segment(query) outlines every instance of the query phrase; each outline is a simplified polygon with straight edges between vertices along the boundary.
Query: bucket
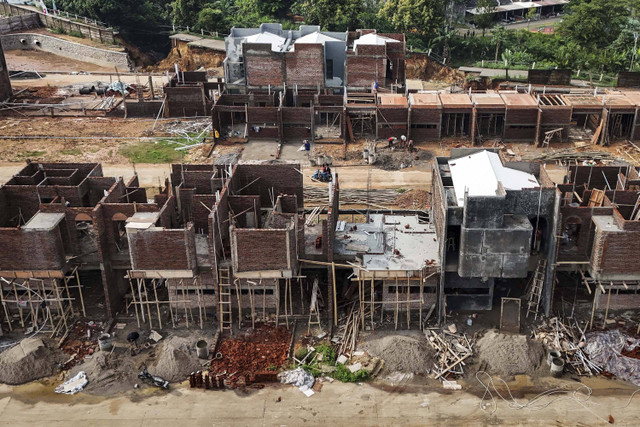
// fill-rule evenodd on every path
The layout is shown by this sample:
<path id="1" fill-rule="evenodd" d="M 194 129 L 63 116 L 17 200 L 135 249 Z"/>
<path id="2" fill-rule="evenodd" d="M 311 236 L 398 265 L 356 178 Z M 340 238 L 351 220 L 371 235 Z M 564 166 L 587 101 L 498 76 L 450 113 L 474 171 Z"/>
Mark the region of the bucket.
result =
<path id="1" fill-rule="evenodd" d="M 564 360 L 558 357 L 553 357 L 550 369 L 552 375 L 557 378 L 561 377 L 563 372 L 564 366 Z"/>
<path id="2" fill-rule="evenodd" d="M 552 360 L 555 358 L 559 358 L 561 357 L 561 353 L 558 351 L 554 350 L 550 350 L 547 355 L 547 362 L 548 366 L 551 366 L 552 364 Z"/>
<path id="3" fill-rule="evenodd" d="M 365 161 L 368 160 L 369 155 L 369 151 L 368 149 L 364 149 L 363 152 L 363 158 Z"/>
<path id="4" fill-rule="evenodd" d="M 196 343 L 197 357 L 203 359 L 207 359 L 208 357 L 209 351 L 207 342 L 204 340 L 200 340 Z"/>
<path id="5" fill-rule="evenodd" d="M 98 343 L 100 351 L 109 351 L 111 350 L 113 346 L 111 340 L 111 336 L 108 334 L 102 334 L 98 339 Z"/>

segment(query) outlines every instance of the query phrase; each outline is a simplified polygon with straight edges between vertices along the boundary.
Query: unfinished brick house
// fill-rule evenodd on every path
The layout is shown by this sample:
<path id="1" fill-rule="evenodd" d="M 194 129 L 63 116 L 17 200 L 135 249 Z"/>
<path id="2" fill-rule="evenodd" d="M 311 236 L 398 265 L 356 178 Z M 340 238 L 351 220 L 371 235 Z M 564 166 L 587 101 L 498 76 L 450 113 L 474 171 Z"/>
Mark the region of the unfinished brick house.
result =
<path id="1" fill-rule="evenodd" d="M 559 292 L 568 291 L 570 295 L 579 290 L 589 299 L 593 299 L 594 310 L 637 308 L 640 298 L 638 294 L 640 287 L 640 268 L 636 261 L 640 256 L 640 247 L 637 242 L 640 237 L 640 178 L 635 167 L 625 164 L 614 165 L 586 166 L 580 165 L 547 167 L 541 178 L 558 188 L 562 195 L 558 232 L 560 237 L 558 251 Z"/>
<path id="2" fill-rule="evenodd" d="M 29 313 L 34 324 L 39 314 L 32 309 L 32 304 L 45 299 L 49 310 L 55 310 L 55 315 L 67 326 L 67 317 L 80 312 L 85 313 L 86 294 L 94 295 L 110 317 L 121 309 L 121 301 L 128 288 L 125 275 L 130 266 L 125 229 L 125 221 L 136 212 L 158 211 L 160 207 L 156 203 L 147 204 L 146 191 L 138 186 L 137 176 L 125 184 L 121 178 L 103 177 L 100 164 L 44 163 L 30 163 L 0 189 L 0 198 L 3 227 L 0 232 L 4 252 L 0 259 L 0 273 L 5 313 L 12 310 L 18 310 L 21 324 L 25 322 L 25 301 L 29 302 Z M 81 285 L 81 277 L 98 276 L 90 285 Z M 42 297 L 25 289 L 42 286 Z M 61 331 L 61 324 L 52 328 Z"/>
<path id="3" fill-rule="evenodd" d="M 403 34 L 379 34 L 372 30 L 340 33 L 320 31 L 318 26 L 301 26 L 299 30 L 283 30 L 281 24 L 262 24 L 258 29 L 233 28 L 226 39 L 227 57 L 224 62 L 225 82 L 224 91 L 213 107 L 213 125 L 224 137 L 257 138 L 281 140 L 308 140 L 342 141 L 347 138 L 353 139 L 357 131 L 377 133 L 375 106 L 379 103 L 375 95 L 374 84 L 378 85 L 378 92 L 405 92 L 405 43 Z"/>
<path id="4" fill-rule="evenodd" d="M 437 157 L 433 172 L 433 215 L 439 243 L 439 250 L 444 272 L 441 276 L 439 295 L 439 307 L 441 315 L 447 310 L 490 310 L 493 306 L 494 296 L 516 295 L 523 278 L 535 276 L 541 290 L 538 309 L 548 314 L 551 306 L 555 269 L 556 239 L 561 197 L 554 185 L 543 179 L 544 167 L 537 164 L 503 163 L 496 152 L 478 149 L 453 149 L 450 157 Z"/>

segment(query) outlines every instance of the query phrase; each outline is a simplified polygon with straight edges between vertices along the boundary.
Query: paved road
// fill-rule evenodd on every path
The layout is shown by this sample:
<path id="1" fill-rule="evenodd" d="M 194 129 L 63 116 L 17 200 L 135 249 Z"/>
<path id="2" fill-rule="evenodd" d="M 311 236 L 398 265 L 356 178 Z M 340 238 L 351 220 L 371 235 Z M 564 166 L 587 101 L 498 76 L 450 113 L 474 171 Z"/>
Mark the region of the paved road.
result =
<path id="1" fill-rule="evenodd" d="M 292 386 L 274 385 L 248 395 L 229 391 L 205 391 L 178 387 L 169 392 L 160 392 L 144 388 L 127 397 L 103 398 L 80 394 L 75 396 L 55 395 L 52 391 L 54 384 L 44 386 L 37 383 L 14 388 L 0 386 L 0 419 L 3 425 L 20 426 L 147 426 L 166 425 L 193 426 L 217 425 L 278 426 L 325 425 L 371 426 L 376 425 L 444 425 L 449 426 L 502 425 L 538 425 L 542 426 L 589 425 L 604 425 L 610 413 L 615 420 L 615 425 L 629 426 L 636 425 L 640 412 L 640 405 L 637 400 L 624 409 L 614 409 L 625 404 L 631 394 L 592 397 L 587 404 L 582 405 L 566 397 L 541 410 L 510 410 L 504 402 L 499 403 L 497 411 L 493 414 L 482 411 L 479 397 L 460 391 L 443 394 L 420 387 L 412 390 L 384 390 L 368 385 L 334 383 L 325 385 L 320 392 L 308 398 Z"/>

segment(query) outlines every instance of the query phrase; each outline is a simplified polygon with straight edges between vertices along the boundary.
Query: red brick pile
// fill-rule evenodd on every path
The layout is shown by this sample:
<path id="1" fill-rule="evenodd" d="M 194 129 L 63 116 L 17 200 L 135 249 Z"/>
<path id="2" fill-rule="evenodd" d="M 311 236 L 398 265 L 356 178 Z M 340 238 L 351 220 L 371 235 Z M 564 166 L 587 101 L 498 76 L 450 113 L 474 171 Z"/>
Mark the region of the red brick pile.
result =
<path id="1" fill-rule="evenodd" d="M 64 369 L 69 369 L 83 361 L 85 357 L 93 354 L 97 346 L 97 341 L 99 336 L 102 332 L 102 328 L 96 324 L 83 321 L 77 321 L 70 329 L 68 337 L 62 344 L 61 348 L 63 352 L 73 357 L 64 365 Z"/>
<path id="2" fill-rule="evenodd" d="M 209 375 L 213 377 L 222 373 L 226 383 L 242 382 L 248 384 L 256 382 L 276 381 L 276 372 L 287 360 L 291 336 L 289 331 L 283 326 L 276 327 L 271 325 L 262 325 L 258 325 L 250 335 L 233 338 L 225 338 L 219 341 L 213 355 L 221 354 L 221 359 L 215 358 L 210 363 Z"/>

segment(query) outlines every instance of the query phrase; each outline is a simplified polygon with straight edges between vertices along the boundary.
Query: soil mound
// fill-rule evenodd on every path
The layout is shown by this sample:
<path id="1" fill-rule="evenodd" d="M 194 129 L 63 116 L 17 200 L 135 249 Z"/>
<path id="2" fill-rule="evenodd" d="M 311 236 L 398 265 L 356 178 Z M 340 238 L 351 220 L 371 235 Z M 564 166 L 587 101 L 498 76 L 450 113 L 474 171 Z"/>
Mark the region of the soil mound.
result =
<path id="1" fill-rule="evenodd" d="M 362 349 L 372 356 L 381 358 L 385 361 L 384 372 L 397 372 L 419 374 L 424 374 L 433 367 L 434 351 L 423 337 L 418 338 L 416 337 L 400 335 L 389 335 L 380 338 L 367 341 L 362 345 Z"/>
<path id="2" fill-rule="evenodd" d="M 494 330 L 487 332 L 477 343 L 477 348 L 480 360 L 488 365 L 487 371 L 491 374 L 496 374 L 504 378 L 510 377 L 521 374 L 531 375 L 538 369 L 545 354 L 543 346 L 540 342 L 533 341 L 522 335 L 509 335 L 501 334 Z"/>
<path id="3" fill-rule="evenodd" d="M 157 357 L 157 361 L 149 366 L 149 372 L 171 382 L 180 382 L 186 380 L 191 372 L 202 370 L 203 360 L 198 359 L 195 347 L 196 341 L 191 337 L 184 337 L 174 336 L 164 340 L 156 351 Z"/>
<path id="4" fill-rule="evenodd" d="M 64 358 L 60 352 L 46 346 L 42 339 L 36 338 L 26 338 L 16 345 L 0 354 L 0 382 L 5 384 L 16 385 L 25 383 L 53 375 L 58 369 Z"/>

